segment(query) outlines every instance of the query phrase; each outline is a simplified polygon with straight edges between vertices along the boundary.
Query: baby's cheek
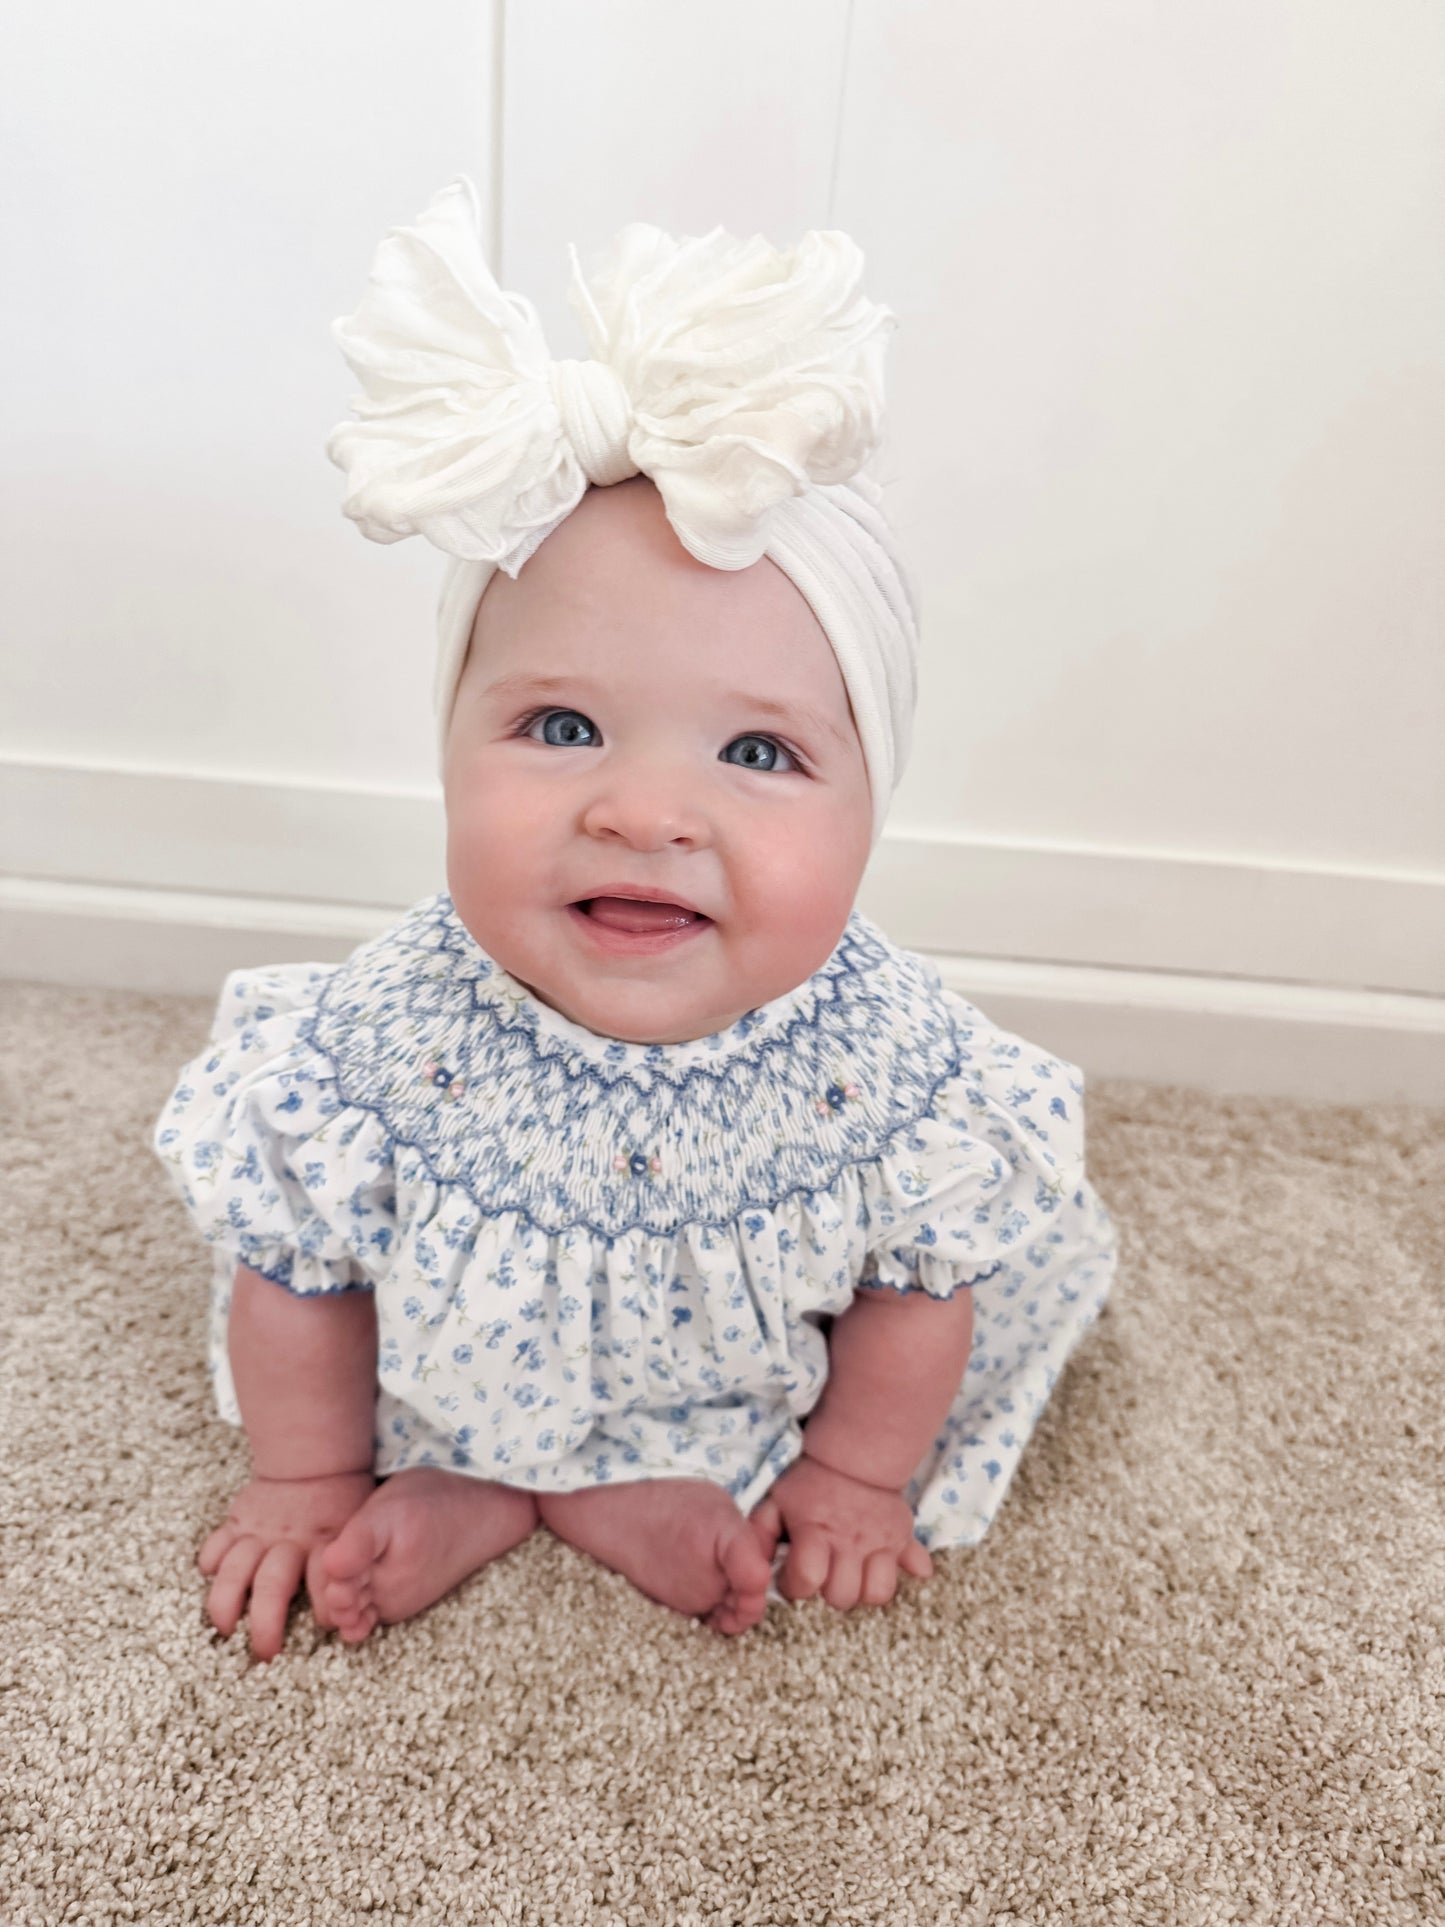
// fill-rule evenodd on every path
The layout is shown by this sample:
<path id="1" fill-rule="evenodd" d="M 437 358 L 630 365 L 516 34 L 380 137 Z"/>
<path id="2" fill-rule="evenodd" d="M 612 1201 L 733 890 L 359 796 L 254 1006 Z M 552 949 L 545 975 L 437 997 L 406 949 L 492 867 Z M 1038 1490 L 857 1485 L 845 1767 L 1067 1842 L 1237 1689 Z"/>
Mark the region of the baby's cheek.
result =
<path id="1" fill-rule="evenodd" d="M 803 827 L 775 837 L 767 846 L 765 859 L 755 868 L 750 921 L 772 950 L 784 975 L 796 970 L 791 983 L 800 983 L 824 962 L 841 936 L 854 903 L 867 853 L 866 838 L 860 847 L 853 847 L 839 825 Z"/>

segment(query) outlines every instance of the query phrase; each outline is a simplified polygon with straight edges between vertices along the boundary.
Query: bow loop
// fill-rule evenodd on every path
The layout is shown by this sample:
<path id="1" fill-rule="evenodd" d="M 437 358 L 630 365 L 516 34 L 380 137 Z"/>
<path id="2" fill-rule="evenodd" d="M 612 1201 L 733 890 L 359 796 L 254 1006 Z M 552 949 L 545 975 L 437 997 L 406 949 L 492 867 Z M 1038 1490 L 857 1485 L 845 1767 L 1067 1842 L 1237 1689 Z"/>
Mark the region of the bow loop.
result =
<path id="1" fill-rule="evenodd" d="M 642 471 L 654 480 L 679 539 L 696 558 L 724 570 L 746 567 L 765 553 L 770 509 L 816 485 L 847 481 L 867 462 L 881 438 L 884 351 L 895 317 L 861 293 L 862 253 L 841 231 L 811 231 L 788 253 L 722 231 L 678 239 L 644 222 L 627 225 L 586 275 L 573 248 L 570 297 L 587 333 L 593 359 L 552 361 L 532 304 L 499 288 L 485 261 L 478 203 L 471 182 L 462 177 L 435 197 L 412 228 L 394 229 L 380 244 L 362 302 L 332 330 L 364 392 L 354 403 L 357 420 L 334 429 L 326 453 L 348 476 L 344 511 L 371 539 L 388 543 L 417 532 L 453 556 L 492 563 L 513 574 L 586 493 Z"/>

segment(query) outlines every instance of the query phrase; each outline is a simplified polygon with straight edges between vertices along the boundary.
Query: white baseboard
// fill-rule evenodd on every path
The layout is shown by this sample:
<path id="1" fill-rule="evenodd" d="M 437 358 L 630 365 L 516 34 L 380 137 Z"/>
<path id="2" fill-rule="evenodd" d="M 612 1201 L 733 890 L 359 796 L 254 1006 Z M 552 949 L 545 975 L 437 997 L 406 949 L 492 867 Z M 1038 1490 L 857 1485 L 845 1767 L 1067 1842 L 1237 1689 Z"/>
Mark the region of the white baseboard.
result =
<path id="1" fill-rule="evenodd" d="M 1082 1067 L 1087 1075 L 1342 1103 L 1393 1101 L 1445 1106 L 1445 997 L 1156 971 L 934 954 L 945 980 L 995 1021 Z M 0 880 L 0 977 L 214 997 L 227 970 L 268 961 L 338 961 L 393 919 L 398 908 L 12 878 Z"/>

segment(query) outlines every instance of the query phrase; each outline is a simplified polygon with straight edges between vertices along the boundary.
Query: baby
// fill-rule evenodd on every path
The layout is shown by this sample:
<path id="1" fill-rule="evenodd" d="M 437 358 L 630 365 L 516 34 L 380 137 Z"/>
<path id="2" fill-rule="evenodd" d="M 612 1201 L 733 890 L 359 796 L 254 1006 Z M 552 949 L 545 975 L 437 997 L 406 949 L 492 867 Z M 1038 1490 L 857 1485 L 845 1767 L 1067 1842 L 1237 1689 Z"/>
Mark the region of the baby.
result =
<path id="1" fill-rule="evenodd" d="M 625 229 L 607 275 L 576 283 L 598 361 L 536 367 L 536 319 L 486 273 L 465 182 L 382 246 L 370 303 L 339 331 L 380 427 L 338 430 L 332 452 L 357 483 L 347 509 L 378 540 L 421 529 L 457 557 L 443 597 L 439 685 L 449 885 L 340 966 L 283 966 L 228 978 L 210 1048 L 183 1072 L 155 1140 L 216 1259 L 210 1358 L 221 1415 L 246 1427 L 253 1472 L 199 1552 L 212 1624 L 228 1635 L 246 1613 L 257 1656 L 279 1652 L 290 1602 L 304 1584 L 318 1622 L 349 1642 L 422 1611 L 542 1524 L 666 1605 L 731 1635 L 758 1624 L 770 1596 L 878 1606 L 931 1570 L 929 1548 L 977 1542 L 1065 1356 L 1103 1303 L 1115 1257 L 1108 1215 L 1082 1174 L 1081 1082 L 1073 1068 L 995 1027 L 853 909 L 897 772 L 912 708 L 912 624 L 861 463 L 877 425 L 876 347 L 889 317 L 822 265 L 857 268 L 846 236 L 810 236 L 791 258 L 715 233 L 698 243 Z M 728 338 L 731 416 L 707 438 L 677 368 L 689 325 L 718 423 L 716 343 Z M 516 411 L 543 383 L 539 456 Z M 458 368 L 457 286 L 474 358 Z"/>

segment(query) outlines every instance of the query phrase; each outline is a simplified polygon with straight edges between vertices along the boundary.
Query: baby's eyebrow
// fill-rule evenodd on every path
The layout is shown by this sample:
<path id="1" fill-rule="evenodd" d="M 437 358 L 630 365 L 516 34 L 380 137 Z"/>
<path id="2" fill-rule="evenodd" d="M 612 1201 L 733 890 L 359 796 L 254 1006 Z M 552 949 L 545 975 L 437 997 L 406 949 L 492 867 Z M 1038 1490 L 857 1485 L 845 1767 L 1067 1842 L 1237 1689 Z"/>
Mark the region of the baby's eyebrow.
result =
<path id="1" fill-rule="evenodd" d="M 824 714 L 812 706 L 801 702 L 790 703 L 744 691 L 728 691 L 719 698 L 730 706 L 827 734 L 844 747 L 849 747 L 849 738 Z M 553 676 L 514 671 L 487 686 L 487 696 L 505 701 L 570 694 L 595 694 L 603 691 L 606 686 L 586 676 Z"/>
<path id="2" fill-rule="evenodd" d="M 553 695 L 570 691 L 595 689 L 601 687 L 585 677 L 546 676 L 517 672 L 500 678 L 487 686 L 487 695 L 510 700 L 518 697 L 534 695 Z"/>
<path id="3" fill-rule="evenodd" d="M 743 707 L 755 710 L 786 723 L 795 722 L 829 734 L 840 744 L 847 748 L 849 739 L 826 715 L 812 707 L 801 703 L 788 704 L 770 698 L 738 692 L 731 700 Z"/>

